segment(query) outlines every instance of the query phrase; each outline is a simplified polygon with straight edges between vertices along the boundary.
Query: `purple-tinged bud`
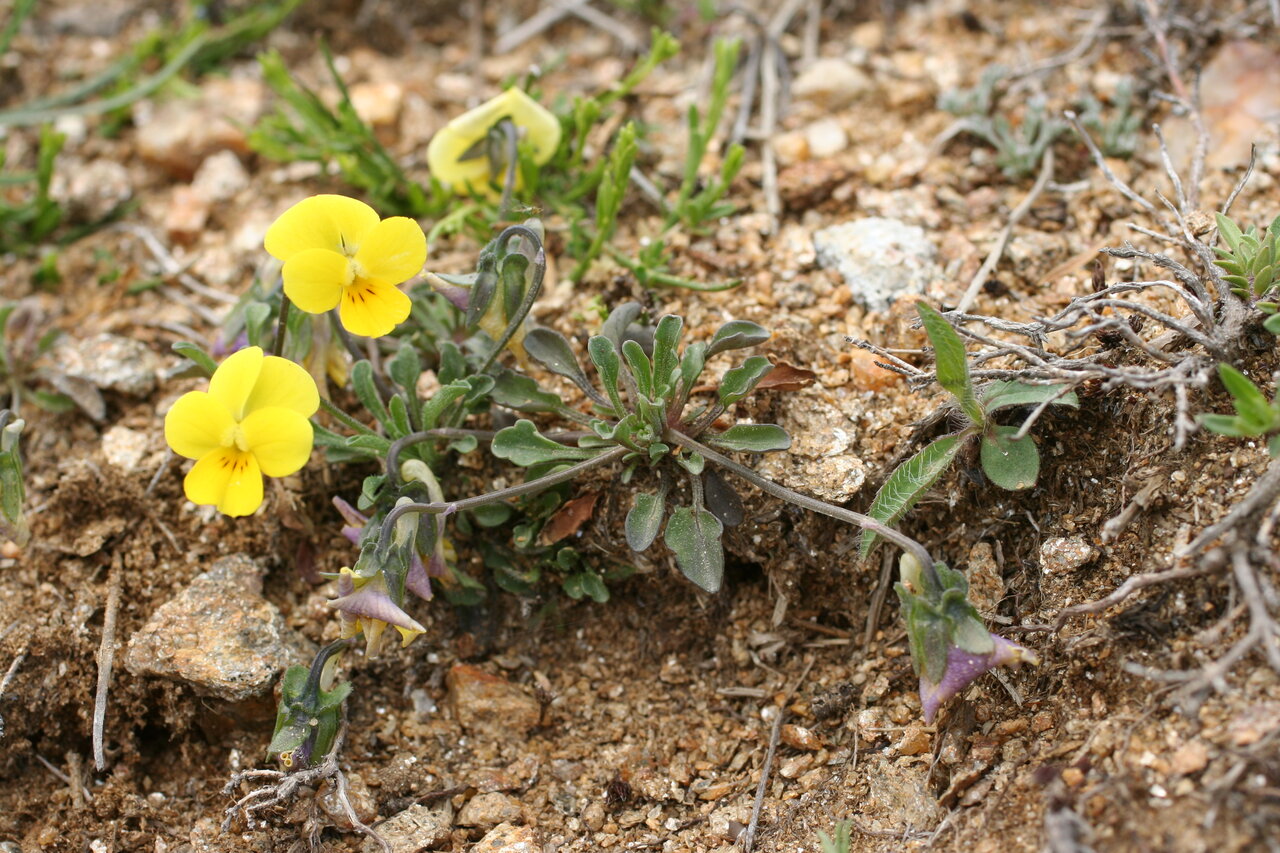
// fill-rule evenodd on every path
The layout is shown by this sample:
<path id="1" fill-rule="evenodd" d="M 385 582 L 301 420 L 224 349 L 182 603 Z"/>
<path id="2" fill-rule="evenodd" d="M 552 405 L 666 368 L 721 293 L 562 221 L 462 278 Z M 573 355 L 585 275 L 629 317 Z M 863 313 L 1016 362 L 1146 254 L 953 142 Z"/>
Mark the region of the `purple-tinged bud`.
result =
<path id="1" fill-rule="evenodd" d="M 434 291 L 442 295 L 459 310 L 465 311 L 468 307 L 470 296 L 470 288 L 453 283 L 442 276 L 434 273 L 425 273 L 424 279 Z"/>
<path id="2" fill-rule="evenodd" d="M 940 706 L 947 700 L 955 696 L 977 678 L 998 666 L 1021 662 L 1036 664 L 1040 661 L 1033 652 L 998 635 L 990 634 L 995 649 L 985 654 L 975 654 L 954 646 L 948 647 L 946 668 L 940 681 L 935 685 L 925 675 L 921 676 L 919 689 L 925 722 L 931 724 Z"/>
<path id="3" fill-rule="evenodd" d="M 358 545 L 364 528 L 368 521 L 368 516 L 361 513 L 354 507 L 343 499 L 336 496 L 331 501 L 347 523 L 342 529 L 342 535 L 354 544 Z"/>
<path id="4" fill-rule="evenodd" d="M 428 601 L 433 600 L 433 591 L 429 578 L 429 573 L 420 556 L 416 552 L 411 555 L 408 572 L 405 579 L 405 588 L 421 598 Z"/>

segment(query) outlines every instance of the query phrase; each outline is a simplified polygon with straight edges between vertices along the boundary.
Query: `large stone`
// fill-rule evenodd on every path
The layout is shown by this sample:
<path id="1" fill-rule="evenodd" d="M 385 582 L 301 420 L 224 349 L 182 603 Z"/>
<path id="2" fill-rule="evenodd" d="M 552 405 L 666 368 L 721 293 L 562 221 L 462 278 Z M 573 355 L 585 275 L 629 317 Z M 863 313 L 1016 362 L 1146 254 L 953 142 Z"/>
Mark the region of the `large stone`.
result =
<path id="1" fill-rule="evenodd" d="M 84 380 L 101 389 L 114 391 L 136 397 L 146 397 L 156 387 L 158 360 L 148 347 L 135 339 L 104 333 L 80 342 L 68 342 L 59 346 L 54 355 L 54 362 L 62 373 L 74 378 Z"/>
<path id="2" fill-rule="evenodd" d="M 448 699 L 455 719 L 468 731 L 501 739 L 509 739 L 519 736 L 541 722 L 541 705 L 522 688 L 500 677 L 468 665 L 459 664 L 452 667 L 445 679 L 450 693 Z"/>
<path id="3" fill-rule="evenodd" d="M 921 294 L 938 273 L 935 263 L 936 250 L 921 227 L 888 218 L 870 217 L 824 228 L 814 234 L 814 245 L 819 266 L 838 271 L 852 291 L 853 298 L 870 310 L 885 311 L 900 295 Z"/>
<path id="4" fill-rule="evenodd" d="M 130 639 L 124 664 L 133 675 L 159 677 L 184 682 L 202 694 L 238 703 L 267 694 L 287 665 L 309 663 L 316 651 L 315 645 L 290 629 L 276 607 L 262 597 L 262 568 L 245 555 L 235 555 L 218 560 L 210 571 L 196 577 L 188 586 L 154 612 L 145 625 Z"/>

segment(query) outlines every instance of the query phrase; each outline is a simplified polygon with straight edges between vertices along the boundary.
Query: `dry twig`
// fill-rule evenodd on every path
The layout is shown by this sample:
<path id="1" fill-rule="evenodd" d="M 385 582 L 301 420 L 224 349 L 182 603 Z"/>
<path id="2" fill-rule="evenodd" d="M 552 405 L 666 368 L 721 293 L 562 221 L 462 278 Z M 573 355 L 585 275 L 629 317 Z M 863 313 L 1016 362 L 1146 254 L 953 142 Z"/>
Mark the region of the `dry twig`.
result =
<path id="1" fill-rule="evenodd" d="M 92 742 L 95 765 L 98 772 L 105 772 L 106 766 L 104 730 L 108 696 L 115 651 L 115 632 L 121 592 L 122 559 L 117 551 L 108 579 L 108 591 L 101 643 L 97 658 L 98 674 L 92 728 Z"/>

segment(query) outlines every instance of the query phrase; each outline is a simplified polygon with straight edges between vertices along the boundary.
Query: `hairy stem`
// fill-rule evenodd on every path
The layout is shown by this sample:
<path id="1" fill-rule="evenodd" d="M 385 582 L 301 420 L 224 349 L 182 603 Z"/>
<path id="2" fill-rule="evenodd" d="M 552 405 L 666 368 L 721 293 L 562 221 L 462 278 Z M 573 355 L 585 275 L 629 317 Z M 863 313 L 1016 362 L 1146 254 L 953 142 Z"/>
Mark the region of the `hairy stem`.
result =
<path id="1" fill-rule="evenodd" d="M 383 519 L 378 544 L 378 554 L 385 554 L 390 543 L 391 536 L 399 519 L 410 513 L 445 514 L 467 510 L 538 492 L 555 485 L 574 479 L 590 470 L 618 460 L 631 451 L 624 447 L 617 447 L 600 455 L 576 464 L 570 467 L 518 485 L 452 502 L 412 503 L 395 506 Z"/>
<path id="2" fill-rule="evenodd" d="M 855 525 L 893 542 L 920 561 L 923 571 L 932 576 L 937 588 L 941 588 L 941 582 L 936 576 L 933 559 L 923 545 L 895 529 L 867 516 L 794 491 L 771 481 L 727 457 L 676 430 L 668 430 L 665 438 L 674 443 L 701 454 L 709 461 L 713 462 L 756 486 L 767 493 L 805 509 Z"/>

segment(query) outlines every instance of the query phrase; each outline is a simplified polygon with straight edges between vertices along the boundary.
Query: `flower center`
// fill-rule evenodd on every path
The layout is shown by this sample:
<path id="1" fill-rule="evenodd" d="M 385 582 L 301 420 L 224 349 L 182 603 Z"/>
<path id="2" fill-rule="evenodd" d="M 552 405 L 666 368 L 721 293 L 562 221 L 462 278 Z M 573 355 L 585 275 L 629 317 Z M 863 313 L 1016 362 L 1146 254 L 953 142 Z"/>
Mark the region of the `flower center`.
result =
<path id="1" fill-rule="evenodd" d="M 249 448 L 247 439 L 241 426 L 239 423 L 235 423 L 225 429 L 221 439 L 220 444 L 224 447 L 230 448 L 233 447 L 242 452 L 247 452 Z"/>

